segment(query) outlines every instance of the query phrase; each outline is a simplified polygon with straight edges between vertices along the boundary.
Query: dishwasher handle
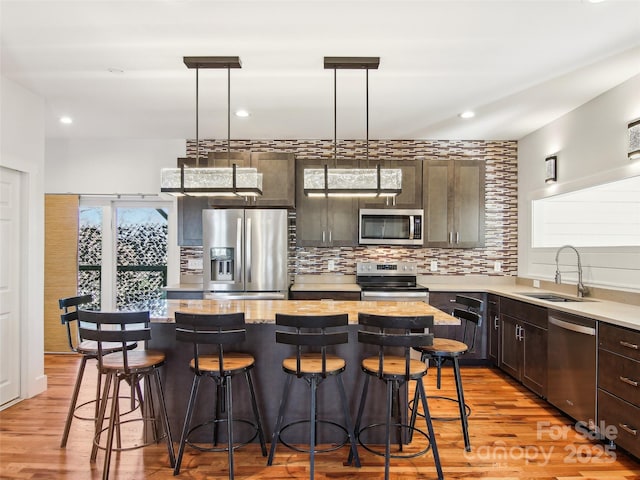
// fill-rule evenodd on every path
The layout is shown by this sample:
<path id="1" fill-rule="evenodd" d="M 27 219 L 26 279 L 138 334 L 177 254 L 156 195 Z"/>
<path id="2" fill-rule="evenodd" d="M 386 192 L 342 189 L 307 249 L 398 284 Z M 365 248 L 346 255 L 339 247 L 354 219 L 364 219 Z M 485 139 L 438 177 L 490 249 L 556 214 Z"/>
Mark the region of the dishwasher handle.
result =
<path id="1" fill-rule="evenodd" d="M 556 317 L 550 316 L 549 319 L 549 323 L 558 327 L 575 332 L 592 336 L 596 336 L 596 330 L 595 328 L 582 325 L 562 320 Z"/>

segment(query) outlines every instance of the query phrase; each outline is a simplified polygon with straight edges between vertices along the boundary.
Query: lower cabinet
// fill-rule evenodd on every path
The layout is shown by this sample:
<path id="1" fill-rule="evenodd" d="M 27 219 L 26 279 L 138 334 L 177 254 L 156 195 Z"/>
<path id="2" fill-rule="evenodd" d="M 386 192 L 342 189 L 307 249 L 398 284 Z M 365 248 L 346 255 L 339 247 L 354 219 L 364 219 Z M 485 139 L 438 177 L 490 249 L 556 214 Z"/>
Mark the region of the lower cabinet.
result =
<path id="1" fill-rule="evenodd" d="M 500 304 L 500 317 L 499 328 L 501 337 L 500 346 L 499 365 L 501 369 L 519 381 L 525 386 L 542 397 L 546 397 L 547 383 L 547 309 L 533 305 L 502 297 Z"/>
<path id="2" fill-rule="evenodd" d="M 640 458 L 640 332 L 600 322 L 599 331 L 598 382 L 598 422 L 606 437 L 635 456 Z"/>
<path id="3" fill-rule="evenodd" d="M 438 325 L 434 326 L 434 336 L 442 338 L 448 338 L 463 341 L 471 348 L 471 344 L 474 343 L 473 348 L 463 355 L 460 359 L 460 364 L 471 364 L 484 363 L 487 358 L 487 335 L 486 330 L 487 324 L 485 312 L 487 311 L 486 306 L 481 323 L 478 327 L 475 337 L 475 342 L 473 342 L 468 332 L 467 338 L 463 340 L 463 325 L 457 326 Z M 447 313 L 451 314 L 456 305 L 455 301 L 456 297 L 456 292 L 437 292 L 429 291 L 429 304 Z M 486 294 L 473 292 L 475 293 L 460 292 L 461 295 L 485 300 Z"/>
<path id="4" fill-rule="evenodd" d="M 190 299 L 203 300 L 203 291 L 171 290 L 166 291 L 166 296 L 167 300 L 185 300 Z"/>
<path id="5" fill-rule="evenodd" d="M 495 366 L 499 366 L 500 352 L 500 297 L 497 295 L 489 294 L 487 297 L 487 310 L 486 319 L 488 335 L 488 358 L 491 365 Z"/>
<path id="6" fill-rule="evenodd" d="M 332 300 L 355 301 L 360 301 L 360 292 L 356 291 L 289 291 L 289 300 L 323 300 L 328 299 Z"/>

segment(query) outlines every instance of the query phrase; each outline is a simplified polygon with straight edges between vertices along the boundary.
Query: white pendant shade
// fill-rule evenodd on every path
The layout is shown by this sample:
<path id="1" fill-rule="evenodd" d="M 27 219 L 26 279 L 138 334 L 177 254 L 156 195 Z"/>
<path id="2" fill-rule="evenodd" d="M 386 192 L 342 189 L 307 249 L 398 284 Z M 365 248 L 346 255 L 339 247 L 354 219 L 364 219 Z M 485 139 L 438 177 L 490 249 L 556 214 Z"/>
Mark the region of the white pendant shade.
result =
<path id="1" fill-rule="evenodd" d="M 196 196 L 258 196 L 262 194 L 262 173 L 258 172 L 256 168 L 237 168 L 233 167 L 215 168 L 197 168 L 166 168 L 161 170 L 161 191 L 172 194 Z"/>

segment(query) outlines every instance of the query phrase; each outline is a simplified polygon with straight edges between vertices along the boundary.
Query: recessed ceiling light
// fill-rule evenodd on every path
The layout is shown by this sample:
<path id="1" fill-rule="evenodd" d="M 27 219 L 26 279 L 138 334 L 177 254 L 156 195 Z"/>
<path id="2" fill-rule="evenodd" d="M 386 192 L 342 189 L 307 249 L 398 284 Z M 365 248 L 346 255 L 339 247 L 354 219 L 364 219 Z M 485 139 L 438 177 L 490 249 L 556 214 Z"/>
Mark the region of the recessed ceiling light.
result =
<path id="1" fill-rule="evenodd" d="M 72 124 L 73 122 L 72 118 L 68 116 L 63 116 L 59 118 L 60 123 L 65 124 Z"/>
<path id="2" fill-rule="evenodd" d="M 111 67 L 110 67 L 106 70 L 109 72 L 115 74 L 123 74 L 124 72 L 124 70 L 119 68 Z"/>
<path id="3" fill-rule="evenodd" d="M 241 109 L 240 109 L 235 112 L 235 116 L 245 118 L 250 116 L 250 114 L 247 110 Z"/>
<path id="4" fill-rule="evenodd" d="M 475 112 L 471 111 L 465 111 L 459 114 L 459 116 L 460 118 L 467 119 L 473 118 L 475 116 Z"/>

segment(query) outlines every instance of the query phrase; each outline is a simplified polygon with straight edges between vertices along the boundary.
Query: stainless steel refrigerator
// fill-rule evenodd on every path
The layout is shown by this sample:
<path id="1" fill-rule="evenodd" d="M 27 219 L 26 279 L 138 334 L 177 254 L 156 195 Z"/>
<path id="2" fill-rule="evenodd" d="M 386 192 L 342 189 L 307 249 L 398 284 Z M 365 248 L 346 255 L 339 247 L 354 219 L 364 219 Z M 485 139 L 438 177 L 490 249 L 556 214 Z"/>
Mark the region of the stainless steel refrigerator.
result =
<path id="1" fill-rule="evenodd" d="M 286 209 L 203 209 L 203 274 L 205 298 L 283 299 L 287 298 L 288 283 L 287 261 L 288 253 L 288 226 Z"/>

